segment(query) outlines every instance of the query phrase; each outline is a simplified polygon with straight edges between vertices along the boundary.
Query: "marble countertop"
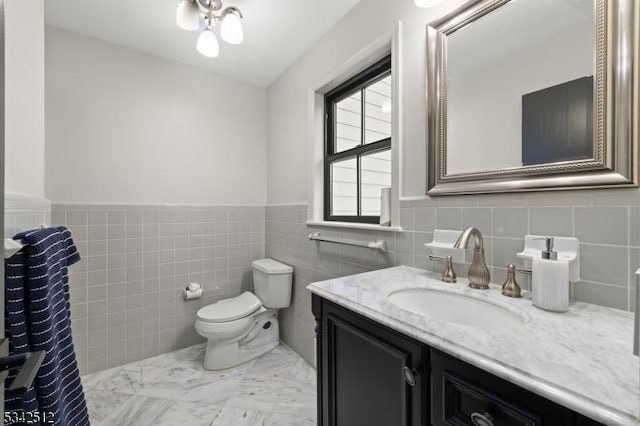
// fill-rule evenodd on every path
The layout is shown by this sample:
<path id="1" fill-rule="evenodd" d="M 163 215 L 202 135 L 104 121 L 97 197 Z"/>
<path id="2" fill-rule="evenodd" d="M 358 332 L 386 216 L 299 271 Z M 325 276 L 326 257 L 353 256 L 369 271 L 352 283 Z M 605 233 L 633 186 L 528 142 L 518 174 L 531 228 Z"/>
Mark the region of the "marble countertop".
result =
<path id="1" fill-rule="evenodd" d="M 381 270 L 314 283 L 307 286 L 311 292 L 478 367 L 600 422 L 610 425 L 640 425 L 640 358 L 633 355 L 633 317 L 631 313 L 578 302 L 572 303 L 567 313 L 552 313 L 535 308 L 527 296 L 519 300 L 501 296 L 499 286 L 494 286 L 489 290 L 474 290 L 469 288 L 467 279 L 459 278 L 456 284 L 442 283 L 438 274 L 406 266 L 399 266 Z M 494 302 L 518 311 L 531 320 L 525 324 L 511 328 L 496 330 L 458 324 L 416 314 L 397 307 L 387 300 L 387 295 L 400 289 L 425 288 L 440 288 Z"/>

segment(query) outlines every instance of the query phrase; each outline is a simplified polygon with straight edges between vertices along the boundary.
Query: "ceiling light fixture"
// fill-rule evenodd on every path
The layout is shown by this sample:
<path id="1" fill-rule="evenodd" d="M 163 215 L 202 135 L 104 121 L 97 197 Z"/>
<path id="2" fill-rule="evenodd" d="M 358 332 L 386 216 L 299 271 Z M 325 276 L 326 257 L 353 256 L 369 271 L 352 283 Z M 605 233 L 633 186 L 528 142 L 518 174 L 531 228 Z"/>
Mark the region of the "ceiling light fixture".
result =
<path id="1" fill-rule="evenodd" d="M 242 22 L 243 15 L 239 9 L 233 6 L 223 8 L 222 0 L 179 0 L 176 13 L 176 22 L 179 27 L 188 31 L 194 31 L 202 29 L 196 44 L 196 49 L 203 55 L 209 57 L 217 57 L 219 53 L 219 45 L 218 38 L 213 30 L 216 25 L 216 22 L 220 21 L 220 36 L 225 42 L 235 45 L 242 43 L 244 36 Z"/>
<path id="2" fill-rule="evenodd" d="M 219 43 L 217 38 L 214 32 L 209 28 L 207 28 L 199 35 L 196 46 L 198 52 L 204 56 L 211 57 L 211 58 L 219 56 Z"/>

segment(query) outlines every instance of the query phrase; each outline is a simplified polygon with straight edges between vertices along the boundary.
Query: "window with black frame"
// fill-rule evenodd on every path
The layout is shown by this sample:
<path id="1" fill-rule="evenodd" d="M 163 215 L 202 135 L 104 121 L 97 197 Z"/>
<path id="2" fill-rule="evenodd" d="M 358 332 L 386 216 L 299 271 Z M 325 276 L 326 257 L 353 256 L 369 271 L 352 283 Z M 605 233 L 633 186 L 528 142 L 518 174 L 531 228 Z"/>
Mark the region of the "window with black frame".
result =
<path id="1" fill-rule="evenodd" d="M 368 223 L 379 223 L 381 206 L 381 189 L 391 187 L 391 143 L 392 113 L 391 57 L 388 56 L 350 79 L 325 95 L 326 126 L 325 130 L 324 199 L 324 215 L 326 221 L 338 221 Z"/>

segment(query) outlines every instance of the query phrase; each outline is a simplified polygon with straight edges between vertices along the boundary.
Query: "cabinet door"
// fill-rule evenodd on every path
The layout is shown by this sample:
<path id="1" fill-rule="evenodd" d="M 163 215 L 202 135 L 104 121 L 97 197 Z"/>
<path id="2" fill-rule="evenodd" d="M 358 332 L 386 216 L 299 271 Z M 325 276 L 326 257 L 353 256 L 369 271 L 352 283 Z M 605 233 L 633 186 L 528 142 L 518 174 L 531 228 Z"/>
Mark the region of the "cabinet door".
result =
<path id="1" fill-rule="evenodd" d="M 332 377 L 333 415 L 335 425 L 410 425 L 407 382 L 403 378 L 402 371 L 408 364 L 408 357 L 406 353 L 384 343 L 333 317 L 329 317 L 328 321 L 333 351 L 330 362 L 330 369 Z"/>
<path id="2" fill-rule="evenodd" d="M 323 380 L 325 384 L 323 403 L 324 409 L 323 424 L 335 426 L 414 426 L 427 424 L 428 416 L 421 413 L 428 408 L 427 398 L 422 398 L 424 382 L 426 374 L 420 374 L 422 363 L 422 347 L 416 343 L 368 320 L 330 305 L 326 308 L 323 323 Z"/>

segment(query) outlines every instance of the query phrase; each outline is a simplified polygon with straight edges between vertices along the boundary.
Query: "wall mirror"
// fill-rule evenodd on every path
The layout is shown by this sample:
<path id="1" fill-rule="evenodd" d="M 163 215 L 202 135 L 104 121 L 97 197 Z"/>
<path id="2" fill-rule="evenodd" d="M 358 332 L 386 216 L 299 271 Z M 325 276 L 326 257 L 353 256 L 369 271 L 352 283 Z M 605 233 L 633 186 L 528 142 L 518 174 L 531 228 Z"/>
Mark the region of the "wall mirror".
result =
<path id="1" fill-rule="evenodd" d="M 640 3 L 636 0 L 472 0 L 427 27 L 427 82 L 429 163 L 428 194 L 433 195 L 620 186 L 638 186 L 638 29 Z"/>

